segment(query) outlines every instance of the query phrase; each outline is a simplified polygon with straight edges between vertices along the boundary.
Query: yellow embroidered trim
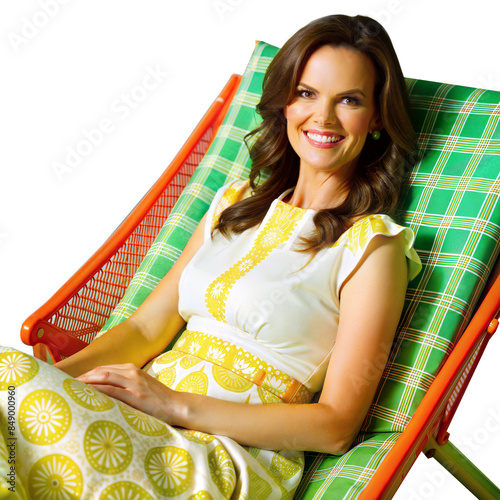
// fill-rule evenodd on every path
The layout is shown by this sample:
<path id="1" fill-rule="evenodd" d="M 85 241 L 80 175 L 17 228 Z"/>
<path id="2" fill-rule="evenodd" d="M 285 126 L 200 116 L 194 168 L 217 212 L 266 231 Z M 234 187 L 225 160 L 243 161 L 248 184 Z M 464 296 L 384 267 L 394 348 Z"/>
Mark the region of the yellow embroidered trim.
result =
<path id="1" fill-rule="evenodd" d="M 225 309 L 228 296 L 235 283 L 267 257 L 279 245 L 287 241 L 300 220 L 304 216 L 304 211 L 283 203 L 277 203 L 274 211 L 262 230 L 258 234 L 249 252 L 210 284 L 205 295 L 205 302 L 208 310 L 215 319 L 226 323 Z"/>
<path id="2" fill-rule="evenodd" d="M 212 231 L 218 222 L 221 213 L 228 207 L 237 202 L 250 196 L 252 192 L 249 179 L 246 181 L 235 181 L 227 188 L 222 197 L 215 208 L 212 219 L 211 226 Z"/>
<path id="3" fill-rule="evenodd" d="M 345 246 L 355 255 L 359 250 L 364 251 L 369 242 L 374 234 L 380 234 L 388 236 L 394 235 L 389 231 L 385 222 L 379 215 L 370 215 L 359 220 L 335 242 L 331 248 L 339 246 L 344 243 L 347 238 L 348 242 Z"/>
<path id="4" fill-rule="evenodd" d="M 307 403 L 313 398 L 313 393 L 299 382 L 251 353 L 231 343 L 210 335 L 200 332 L 186 330 L 181 336 L 174 346 L 172 350 L 194 356 L 222 367 L 233 372 L 260 387 L 279 397 L 284 403 Z"/>

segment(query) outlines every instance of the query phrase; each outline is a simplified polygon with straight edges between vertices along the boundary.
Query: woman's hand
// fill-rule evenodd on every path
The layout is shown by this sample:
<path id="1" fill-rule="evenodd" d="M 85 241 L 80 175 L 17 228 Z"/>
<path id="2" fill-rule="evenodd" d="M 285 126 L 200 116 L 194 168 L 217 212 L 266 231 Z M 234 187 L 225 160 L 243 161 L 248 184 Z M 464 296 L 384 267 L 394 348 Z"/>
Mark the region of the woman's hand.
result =
<path id="1" fill-rule="evenodd" d="M 76 378 L 78 380 L 94 387 L 108 396 L 118 399 L 171 425 L 175 425 L 175 415 L 178 410 L 178 400 L 175 396 L 175 392 L 153 377 L 131 363 L 102 366 L 97 367 Z"/>

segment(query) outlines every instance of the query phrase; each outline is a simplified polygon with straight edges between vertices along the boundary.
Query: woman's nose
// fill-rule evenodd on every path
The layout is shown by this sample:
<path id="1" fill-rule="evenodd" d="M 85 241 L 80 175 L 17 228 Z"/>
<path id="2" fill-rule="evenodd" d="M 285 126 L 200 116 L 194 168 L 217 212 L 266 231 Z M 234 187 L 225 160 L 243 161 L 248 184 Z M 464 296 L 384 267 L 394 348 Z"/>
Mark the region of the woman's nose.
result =
<path id="1" fill-rule="evenodd" d="M 333 124 L 336 120 L 335 108 L 334 104 L 330 101 L 324 100 L 326 101 L 319 101 L 316 108 L 314 116 L 314 121 L 320 126 L 324 126 Z"/>

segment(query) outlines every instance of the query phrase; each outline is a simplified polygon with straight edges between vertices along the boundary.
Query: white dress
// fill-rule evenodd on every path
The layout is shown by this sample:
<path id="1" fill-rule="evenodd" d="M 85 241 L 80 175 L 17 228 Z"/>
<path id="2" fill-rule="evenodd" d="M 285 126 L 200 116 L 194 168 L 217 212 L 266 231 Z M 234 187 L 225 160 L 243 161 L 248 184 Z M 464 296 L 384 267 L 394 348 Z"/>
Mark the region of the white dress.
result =
<path id="1" fill-rule="evenodd" d="M 297 208 L 281 201 L 287 192 L 273 202 L 264 220 L 258 227 L 228 239 L 216 232 L 211 239 L 211 229 L 223 208 L 250 194 L 248 183 L 236 182 L 218 192 L 209 210 L 204 245 L 187 266 L 181 277 L 179 311 L 188 324 L 173 350 L 156 357 L 144 369 L 170 387 L 248 404 L 277 403 L 306 403 L 321 388 L 332 349 L 335 343 L 339 311 L 339 290 L 364 253 L 370 240 L 379 233 L 391 237 L 402 232 L 405 236 L 410 278 L 418 272 L 421 263 L 412 247 L 413 234 L 384 215 L 373 215 L 360 220 L 331 247 L 323 250 L 310 262 L 310 255 L 293 251 L 300 237 L 312 230 L 314 211 Z M 108 397 L 40 361 L 12 349 L 0 349 L 0 395 L 2 431 L 9 428 L 9 407 L 15 399 L 16 419 L 0 441 L 0 491 L 11 492 L 12 498 L 55 499 L 62 498 L 128 499 L 173 498 L 187 500 L 226 498 L 257 499 L 292 498 L 303 471 L 303 453 L 287 451 L 277 452 L 241 446 L 230 438 L 174 428 L 123 403 Z M 13 445 L 15 454 L 14 494 L 8 474 Z"/>

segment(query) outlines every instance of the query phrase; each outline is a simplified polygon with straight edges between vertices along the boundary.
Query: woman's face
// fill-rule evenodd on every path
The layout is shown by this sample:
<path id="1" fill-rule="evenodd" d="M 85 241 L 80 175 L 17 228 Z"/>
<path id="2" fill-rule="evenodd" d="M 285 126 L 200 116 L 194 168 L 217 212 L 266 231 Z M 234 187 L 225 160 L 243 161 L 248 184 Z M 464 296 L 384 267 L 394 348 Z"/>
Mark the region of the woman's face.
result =
<path id="1" fill-rule="evenodd" d="M 368 57 L 354 50 L 343 47 L 322 46 L 312 54 L 305 66 L 296 89 L 295 97 L 285 110 L 288 137 L 291 144 L 300 159 L 300 168 L 320 171 L 338 176 L 340 181 L 347 180 L 353 171 L 366 139 L 367 134 L 382 128 L 374 98 L 374 90 L 376 75 L 373 64 Z"/>

